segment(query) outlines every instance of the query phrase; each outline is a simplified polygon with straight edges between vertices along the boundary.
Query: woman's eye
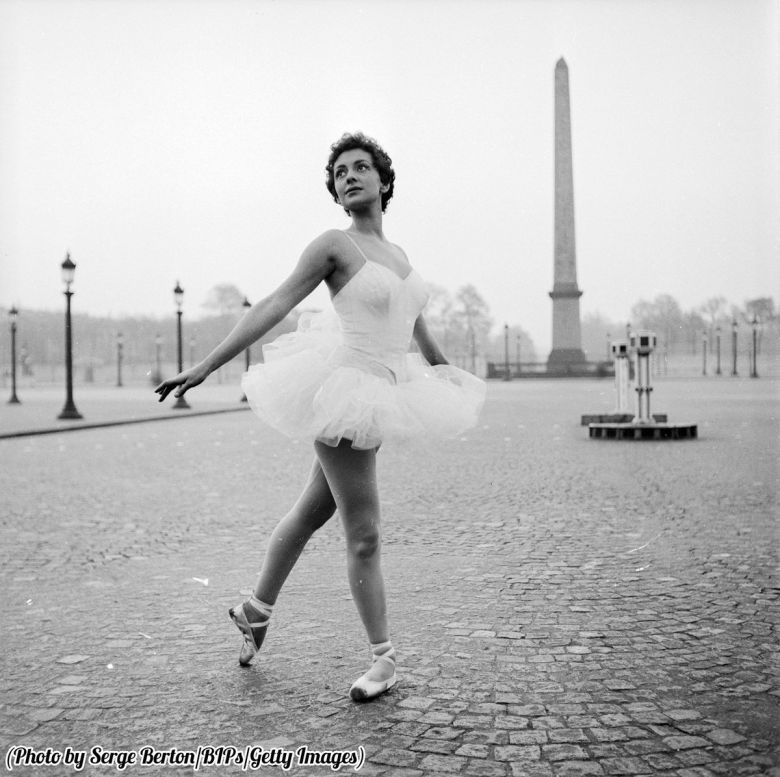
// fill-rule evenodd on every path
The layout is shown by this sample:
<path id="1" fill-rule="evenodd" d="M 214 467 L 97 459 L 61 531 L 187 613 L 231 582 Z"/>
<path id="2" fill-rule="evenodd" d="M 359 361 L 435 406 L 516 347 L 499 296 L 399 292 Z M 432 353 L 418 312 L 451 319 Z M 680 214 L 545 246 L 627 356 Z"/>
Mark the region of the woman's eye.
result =
<path id="1" fill-rule="evenodd" d="M 343 177 L 344 173 L 344 169 L 340 169 L 336 171 L 335 176 L 337 178 Z"/>

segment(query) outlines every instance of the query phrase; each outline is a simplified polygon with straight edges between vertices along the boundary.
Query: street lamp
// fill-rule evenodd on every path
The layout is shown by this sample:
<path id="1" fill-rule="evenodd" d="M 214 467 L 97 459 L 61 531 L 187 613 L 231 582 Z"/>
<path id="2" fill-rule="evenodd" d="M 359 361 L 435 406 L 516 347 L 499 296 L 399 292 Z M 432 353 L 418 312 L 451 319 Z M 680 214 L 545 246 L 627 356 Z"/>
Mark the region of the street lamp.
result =
<path id="1" fill-rule="evenodd" d="M 178 368 L 180 374 L 183 370 L 182 329 L 182 315 L 183 291 L 178 280 L 173 291 L 175 303 L 177 307 L 177 346 Z M 180 395 L 174 405 L 174 409 L 191 409 L 183 395 Z"/>
<path id="2" fill-rule="evenodd" d="M 516 337 L 516 367 L 517 375 L 520 376 L 521 370 L 520 362 L 521 352 L 521 336 L 519 333 Z"/>
<path id="3" fill-rule="evenodd" d="M 10 322 L 11 342 L 11 366 L 12 388 L 11 396 L 7 404 L 21 404 L 17 396 L 16 389 L 16 337 L 18 310 L 13 305 L 8 312 Z"/>
<path id="4" fill-rule="evenodd" d="M 705 377 L 707 374 L 707 350 L 708 338 L 706 330 L 702 332 L 702 343 L 703 365 L 703 369 L 702 373 Z"/>
<path id="5" fill-rule="evenodd" d="M 251 346 L 247 346 L 245 353 L 245 370 L 248 371 L 250 367 L 251 353 Z M 246 296 L 245 297 L 241 306 L 245 309 L 245 313 L 251 308 L 251 304 Z M 248 400 L 246 394 L 244 393 L 241 399 L 242 402 L 247 402 Z"/>
<path id="6" fill-rule="evenodd" d="M 752 328 L 753 346 L 752 351 L 753 355 L 752 364 L 751 378 L 758 378 L 757 367 L 757 334 L 759 323 L 755 312 L 751 324 Z"/>
<path id="7" fill-rule="evenodd" d="M 721 328 L 719 324 L 716 328 L 716 346 L 717 360 L 716 375 L 722 375 L 721 364 Z"/>
<path id="8" fill-rule="evenodd" d="M 156 366 L 156 371 L 153 383 L 159 384 L 162 380 L 161 361 L 161 352 L 162 338 L 160 334 L 155 335 Z"/>
<path id="9" fill-rule="evenodd" d="M 123 387 L 122 378 L 123 343 L 123 334 L 119 331 L 116 336 L 117 348 L 117 387 Z"/>
<path id="10" fill-rule="evenodd" d="M 732 321 L 732 369 L 731 376 L 738 376 L 737 363 L 737 343 L 738 323 L 735 316 Z"/>
<path id="11" fill-rule="evenodd" d="M 65 340 L 66 352 L 66 402 L 58 418 L 65 420 L 73 420 L 82 418 L 73 401 L 73 375 L 71 305 L 71 298 L 73 294 L 70 289 L 74 279 L 76 265 L 72 262 L 68 252 L 61 266 L 63 282 L 66 288 L 64 293 L 66 298 Z"/>
<path id="12" fill-rule="evenodd" d="M 504 381 L 510 381 L 511 379 L 509 359 L 509 329 L 508 324 L 505 323 L 504 327 L 505 363 L 505 368 Z"/>

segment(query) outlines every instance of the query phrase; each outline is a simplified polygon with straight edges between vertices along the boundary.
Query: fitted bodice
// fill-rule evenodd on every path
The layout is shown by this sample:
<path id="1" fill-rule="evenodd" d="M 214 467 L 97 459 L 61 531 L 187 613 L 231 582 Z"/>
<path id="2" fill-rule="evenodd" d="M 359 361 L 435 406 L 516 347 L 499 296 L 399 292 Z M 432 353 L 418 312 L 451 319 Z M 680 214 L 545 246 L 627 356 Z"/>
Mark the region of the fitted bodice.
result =
<path id="1" fill-rule="evenodd" d="M 428 300 L 424 282 L 413 269 L 404 279 L 387 267 L 366 257 L 352 240 L 365 262 L 332 299 L 338 317 L 343 343 L 333 356 L 333 361 L 340 366 L 353 366 L 396 382 L 405 380 L 405 364 L 416 320 Z"/>

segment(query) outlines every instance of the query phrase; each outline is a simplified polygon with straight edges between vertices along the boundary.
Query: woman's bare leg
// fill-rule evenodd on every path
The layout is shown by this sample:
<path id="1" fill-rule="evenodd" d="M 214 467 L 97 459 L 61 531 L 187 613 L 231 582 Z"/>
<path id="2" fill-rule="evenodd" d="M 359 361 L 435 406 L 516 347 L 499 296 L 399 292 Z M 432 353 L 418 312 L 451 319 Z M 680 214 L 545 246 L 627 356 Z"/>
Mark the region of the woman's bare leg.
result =
<path id="1" fill-rule="evenodd" d="M 279 592 L 298 559 L 304 547 L 315 531 L 322 527 L 334 514 L 336 505 L 327 481 L 323 473 L 319 460 L 315 459 L 304 489 L 293 507 L 280 521 L 271 534 L 261 570 L 254 592 L 256 598 L 271 605 L 275 604 Z"/>
<path id="2" fill-rule="evenodd" d="M 347 544 L 348 575 L 351 591 L 370 643 L 374 644 L 387 643 L 389 639 L 385 591 L 381 565 L 381 539 L 380 510 L 376 476 L 376 454 L 374 450 L 354 450 L 346 439 L 337 448 L 316 442 L 315 449 L 344 526 Z M 369 673 L 372 680 L 386 680 L 394 671 L 389 662 L 381 661 L 374 664 Z"/>

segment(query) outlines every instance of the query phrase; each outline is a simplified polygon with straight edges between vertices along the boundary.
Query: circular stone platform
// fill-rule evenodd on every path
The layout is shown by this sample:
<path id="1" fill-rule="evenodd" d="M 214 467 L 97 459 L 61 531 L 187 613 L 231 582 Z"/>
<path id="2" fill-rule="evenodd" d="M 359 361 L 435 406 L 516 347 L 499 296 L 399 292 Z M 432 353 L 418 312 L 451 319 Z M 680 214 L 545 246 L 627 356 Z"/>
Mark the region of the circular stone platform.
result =
<path id="1" fill-rule="evenodd" d="M 697 424 L 643 423 L 594 423 L 589 425 L 589 437 L 596 439 L 631 440 L 668 440 L 691 439 L 697 438 Z"/>

